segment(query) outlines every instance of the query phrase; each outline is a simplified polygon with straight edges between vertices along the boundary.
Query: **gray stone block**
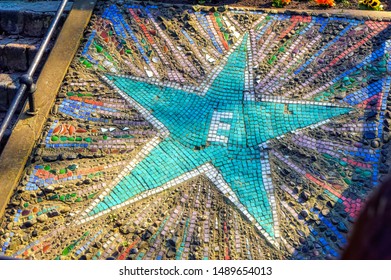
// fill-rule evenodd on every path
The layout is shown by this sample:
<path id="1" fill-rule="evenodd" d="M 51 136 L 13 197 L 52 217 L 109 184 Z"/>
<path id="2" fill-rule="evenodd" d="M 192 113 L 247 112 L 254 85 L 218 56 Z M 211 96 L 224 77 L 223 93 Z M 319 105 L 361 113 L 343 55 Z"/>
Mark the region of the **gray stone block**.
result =
<path id="1" fill-rule="evenodd" d="M 28 69 L 27 56 L 27 50 L 25 45 L 23 45 L 16 43 L 12 43 L 7 45 L 4 47 L 4 53 L 6 62 L 5 67 L 11 70 L 20 71 L 25 71 Z"/>
<path id="2" fill-rule="evenodd" d="M 19 86 L 19 80 L 18 80 L 21 75 L 20 73 L 8 74 L 3 74 L 0 74 L 0 112 L 4 112 L 7 111 L 9 105 L 12 101 Z"/>
<path id="3" fill-rule="evenodd" d="M 14 39 L 9 36 L 3 39 L 0 39 L 0 69 L 6 70 L 17 71 L 25 71 L 28 67 L 32 61 L 37 51 L 38 45 L 41 39 L 34 38 L 30 38 Z"/>
<path id="4" fill-rule="evenodd" d="M 24 24 L 24 18 L 22 13 L 16 13 L 13 11 L 0 11 L 0 30 L 9 34 L 20 34 L 23 32 Z"/>
<path id="5" fill-rule="evenodd" d="M 33 37 L 42 37 L 45 35 L 46 31 L 50 25 L 52 18 L 55 15 L 51 13 L 50 14 L 30 13 L 25 13 L 24 16 L 24 24 L 23 35 Z"/>

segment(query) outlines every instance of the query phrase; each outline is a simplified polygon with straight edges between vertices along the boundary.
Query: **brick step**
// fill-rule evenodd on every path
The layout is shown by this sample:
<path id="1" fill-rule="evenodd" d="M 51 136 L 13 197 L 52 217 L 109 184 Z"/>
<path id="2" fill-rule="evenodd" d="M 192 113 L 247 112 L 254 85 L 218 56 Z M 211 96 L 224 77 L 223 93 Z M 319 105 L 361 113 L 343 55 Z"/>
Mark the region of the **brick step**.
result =
<path id="1" fill-rule="evenodd" d="M 61 1 L 38 1 L 34 2 L 18 1 L 0 1 L 0 34 L 17 35 L 22 35 L 28 37 L 42 37 L 44 36 L 59 5 L 60 5 Z M 72 2 L 66 6 L 66 11 L 70 10 L 72 6 Z"/>
<path id="2" fill-rule="evenodd" d="M 10 74 L 4 73 L 0 73 L 0 112 L 6 112 L 9 106 L 12 101 L 19 86 L 19 77 L 25 73 L 16 73 Z M 0 120 L 2 120 L 1 117 Z"/>
<path id="3" fill-rule="evenodd" d="M 0 70 L 7 71 L 26 71 L 32 62 L 35 56 L 41 42 L 41 38 L 22 38 L 18 36 L 8 36 L 6 37 L 0 36 Z M 49 51 L 50 45 L 47 51 Z"/>
<path id="4" fill-rule="evenodd" d="M 6 112 L 8 109 L 19 87 L 19 78 L 26 72 L 17 72 L 15 73 L 0 73 L 0 113 L 2 112 Z M 22 110 L 23 104 L 21 104 L 18 109 L 17 111 L 18 113 Z M 36 81 L 38 75 L 34 76 L 34 81 Z M 1 122 L 1 117 L 0 120 Z"/>

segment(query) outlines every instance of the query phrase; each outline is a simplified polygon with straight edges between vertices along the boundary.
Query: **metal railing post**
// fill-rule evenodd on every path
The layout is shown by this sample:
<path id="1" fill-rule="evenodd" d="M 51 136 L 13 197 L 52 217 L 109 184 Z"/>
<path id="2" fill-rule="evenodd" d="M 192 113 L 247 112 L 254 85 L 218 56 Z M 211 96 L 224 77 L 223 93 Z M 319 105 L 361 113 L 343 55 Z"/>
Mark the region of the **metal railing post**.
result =
<path id="1" fill-rule="evenodd" d="M 35 115 L 37 112 L 34 100 L 34 93 L 36 89 L 36 86 L 31 75 L 30 77 L 28 74 L 25 74 L 20 77 L 20 84 L 24 84 L 26 87 L 27 95 L 29 103 L 29 109 L 26 113 L 29 115 Z"/>

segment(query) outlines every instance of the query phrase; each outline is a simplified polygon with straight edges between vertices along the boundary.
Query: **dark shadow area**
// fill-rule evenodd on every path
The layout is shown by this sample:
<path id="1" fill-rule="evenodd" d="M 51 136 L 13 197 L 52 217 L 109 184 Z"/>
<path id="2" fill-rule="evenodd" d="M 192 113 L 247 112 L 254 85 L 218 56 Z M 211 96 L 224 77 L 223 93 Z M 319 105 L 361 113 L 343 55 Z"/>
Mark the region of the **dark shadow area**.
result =
<path id="1" fill-rule="evenodd" d="M 380 187 L 374 191 L 367 203 L 360 216 L 356 222 L 345 251 L 343 252 L 342 259 L 349 260 L 391 260 L 391 194 L 391 176 L 386 181 L 382 183 Z"/>
<path id="2" fill-rule="evenodd" d="M 374 167 L 370 170 L 376 173 L 380 185 L 374 186 L 372 182 L 374 180 L 373 172 L 370 178 L 364 179 L 358 173 L 353 172 L 351 186 L 341 193 L 343 197 L 355 200 L 360 198 L 365 201 L 365 198 L 369 197 L 360 210 L 360 214 L 357 218 L 351 217 L 340 200 L 335 203 L 327 203 L 328 211 L 314 211 L 314 213 L 322 217 L 322 222 L 317 225 L 314 221 L 311 225 L 315 231 L 328 238 L 317 247 L 312 245 L 315 243 L 312 236 L 303 238 L 301 244 L 292 255 L 292 258 L 307 258 L 306 253 L 315 250 L 324 250 L 327 259 L 335 259 L 339 258 L 346 259 L 391 259 L 391 242 L 389 238 L 391 234 L 391 179 L 389 175 L 389 163 L 390 141 L 384 134 L 388 134 L 389 129 L 385 115 L 389 112 L 389 107 L 382 111 L 377 110 L 375 104 L 367 108 L 361 120 L 364 124 L 375 123 L 378 128 L 381 124 L 383 131 L 376 130 L 376 135 L 369 135 L 364 131 L 360 138 L 364 148 L 371 148 L 378 141 L 384 143 L 376 162 L 367 160 L 363 157 L 359 160 L 370 164 Z M 391 29 L 389 26 L 365 44 L 371 46 L 372 53 L 381 49 L 382 43 L 391 39 Z M 386 72 L 381 75 L 375 76 L 366 83 L 369 85 L 390 75 Z M 353 67 L 362 61 L 357 59 L 355 65 L 350 65 L 349 68 Z M 390 98 L 390 94 L 386 101 L 388 106 Z M 388 55 L 383 49 L 383 57 Z M 333 254 L 327 252 L 335 252 Z"/>

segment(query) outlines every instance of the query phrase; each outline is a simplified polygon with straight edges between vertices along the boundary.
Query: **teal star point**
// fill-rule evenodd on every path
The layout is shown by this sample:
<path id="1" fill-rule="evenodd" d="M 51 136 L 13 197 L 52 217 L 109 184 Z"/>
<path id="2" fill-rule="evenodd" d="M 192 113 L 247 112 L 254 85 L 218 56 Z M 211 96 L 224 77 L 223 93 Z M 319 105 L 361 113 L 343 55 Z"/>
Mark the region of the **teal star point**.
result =
<path id="1" fill-rule="evenodd" d="M 89 213 L 90 217 L 112 208 L 141 194 L 160 187 L 209 163 L 216 169 L 247 211 L 269 236 L 275 237 L 272 200 L 270 202 L 270 194 L 265 188 L 261 162 L 262 144 L 291 132 L 314 125 L 349 112 L 351 108 L 327 105 L 322 103 L 286 102 L 266 102 L 244 99 L 245 82 L 253 78 L 246 76 L 248 57 L 246 46 L 247 34 L 242 41 L 229 55 L 216 76 L 203 84 L 207 90 L 203 93 L 194 89 L 184 89 L 178 86 L 163 85 L 131 77 L 109 75 L 105 76 L 118 90 L 144 109 L 160 124 L 166 133 L 161 134 L 159 143 L 124 176 L 120 180 L 100 202 L 95 205 Z"/>

